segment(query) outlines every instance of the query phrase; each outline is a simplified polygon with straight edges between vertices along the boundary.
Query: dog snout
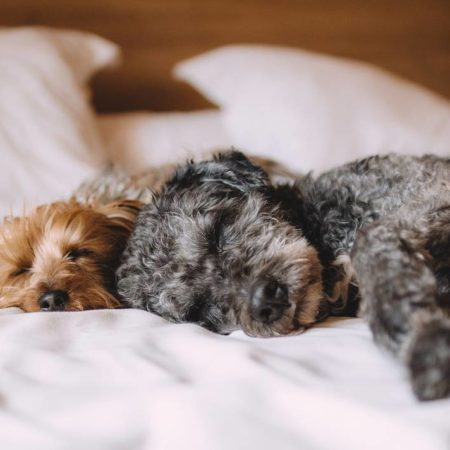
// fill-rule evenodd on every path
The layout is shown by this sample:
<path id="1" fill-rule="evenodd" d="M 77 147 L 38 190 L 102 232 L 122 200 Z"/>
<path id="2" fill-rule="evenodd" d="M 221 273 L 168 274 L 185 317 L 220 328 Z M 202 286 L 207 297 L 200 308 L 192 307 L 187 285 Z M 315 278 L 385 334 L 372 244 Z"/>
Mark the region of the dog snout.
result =
<path id="1" fill-rule="evenodd" d="M 287 288 L 281 284 L 274 280 L 264 279 L 255 283 L 251 292 L 250 301 L 250 313 L 253 319 L 266 324 L 269 324 L 281 318 L 285 310 L 290 306 Z"/>
<path id="2" fill-rule="evenodd" d="M 62 290 L 51 290 L 53 291 L 48 291 L 43 294 L 39 299 L 39 304 L 41 311 L 61 311 L 65 309 L 65 305 L 69 297 L 67 292 Z"/>

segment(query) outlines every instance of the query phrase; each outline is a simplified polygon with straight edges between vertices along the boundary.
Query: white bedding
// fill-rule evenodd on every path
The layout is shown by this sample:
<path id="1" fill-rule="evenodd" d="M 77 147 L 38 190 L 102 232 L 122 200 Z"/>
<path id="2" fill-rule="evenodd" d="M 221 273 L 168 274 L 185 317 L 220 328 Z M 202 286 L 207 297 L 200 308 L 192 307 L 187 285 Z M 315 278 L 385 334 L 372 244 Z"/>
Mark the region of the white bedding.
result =
<path id="1" fill-rule="evenodd" d="M 220 107 L 225 128 L 231 137 L 234 145 L 246 151 L 257 152 L 260 156 L 272 157 L 275 153 L 278 160 L 297 170 L 311 170 L 328 169 L 355 159 L 390 152 L 413 154 L 433 153 L 448 156 L 450 152 L 450 102 L 446 98 L 379 68 L 362 62 L 288 47 L 237 44 L 217 48 L 176 64 L 174 71 L 175 77 L 189 83 L 210 101 Z"/>
<path id="2" fill-rule="evenodd" d="M 97 121 L 99 129 L 111 161 L 117 166 L 130 172 L 139 172 L 146 166 L 156 166 L 176 163 L 203 155 L 219 149 L 227 149 L 232 147 L 233 143 L 224 126 L 221 112 L 217 110 L 205 110 L 186 113 L 177 112 L 151 113 L 147 112 L 119 113 L 100 116 Z"/>
<path id="3" fill-rule="evenodd" d="M 136 310 L 24 314 L 10 308 L 0 316 L 0 384 L 1 388 L 0 439 L 3 449 L 196 449 L 349 449 L 447 450 L 450 442 L 450 400 L 419 404 L 412 398 L 402 368 L 374 346 L 367 326 L 359 319 L 332 319 L 296 337 L 265 339 L 248 338 L 239 331 L 223 338 L 194 325 L 173 325 L 152 314 Z"/>
<path id="4" fill-rule="evenodd" d="M 68 196 L 87 175 L 92 176 L 108 162 L 96 124 L 94 113 L 90 104 L 87 83 L 94 73 L 115 63 L 119 56 L 119 49 L 115 44 L 90 33 L 37 27 L 0 28 L 0 163 L 2 171 L 0 179 L 0 218 L 10 213 L 18 214 L 34 205 L 57 200 L 63 196 Z"/>

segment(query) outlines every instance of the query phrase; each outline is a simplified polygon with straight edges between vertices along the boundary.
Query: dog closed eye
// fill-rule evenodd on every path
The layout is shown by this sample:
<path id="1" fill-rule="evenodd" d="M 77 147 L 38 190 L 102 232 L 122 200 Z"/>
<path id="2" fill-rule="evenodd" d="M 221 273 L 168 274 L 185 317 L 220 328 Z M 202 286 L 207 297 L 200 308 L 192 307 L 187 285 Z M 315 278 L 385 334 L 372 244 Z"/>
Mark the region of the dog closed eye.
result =
<path id="1" fill-rule="evenodd" d="M 224 219 L 223 221 L 221 216 L 213 223 L 210 233 L 211 233 L 210 239 L 208 240 L 213 250 L 220 252 L 222 250 L 225 243 L 225 238 L 224 234 L 225 224 Z"/>
<path id="2" fill-rule="evenodd" d="M 206 314 L 206 309 L 205 305 L 202 301 L 196 300 L 186 313 L 185 316 L 185 320 L 186 322 L 195 323 L 202 321 Z"/>
<path id="3" fill-rule="evenodd" d="M 24 267 L 20 268 L 14 272 L 12 274 L 13 277 L 18 277 L 27 273 L 31 270 L 30 269 L 29 267 Z"/>
<path id="4" fill-rule="evenodd" d="M 215 218 L 210 229 L 210 233 L 208 241 L 212 250 L 215 251 L 220 252 L 227 243 L 227 228 L 232 224 L 234 216 L 228 212 L 222 210 Z"/>
<path id="5" fill-rule="evenodd" d="M 74 261 L 81 257 L 84 257 L 92 255 L 93 251 L 86 249 L 72 249 L 64 256 L 71 261 Z"/>

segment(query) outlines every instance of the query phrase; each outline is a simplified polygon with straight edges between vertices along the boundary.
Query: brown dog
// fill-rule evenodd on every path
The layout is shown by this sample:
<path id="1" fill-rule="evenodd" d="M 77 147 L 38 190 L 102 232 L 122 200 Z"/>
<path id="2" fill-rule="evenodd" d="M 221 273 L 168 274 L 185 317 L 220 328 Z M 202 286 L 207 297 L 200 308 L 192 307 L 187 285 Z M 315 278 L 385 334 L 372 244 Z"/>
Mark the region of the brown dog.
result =
<path id="1" fill-rule="evenodd" d="M 131 200 L 124 200 L 97 207 L 89 205 L 83 205 L 73 201 L 55 203 L 38 207 L 27 217 L 5 219 L 0 234 L 0 307 L 16 306 L 28 312 L 43 310 L 81 310 L 97 308 L 113 308 L 120 305 L 115 295 L 115 284 L 114 273 L 127 239 L 132 229 L 136 215 L 142 203 Z"/>

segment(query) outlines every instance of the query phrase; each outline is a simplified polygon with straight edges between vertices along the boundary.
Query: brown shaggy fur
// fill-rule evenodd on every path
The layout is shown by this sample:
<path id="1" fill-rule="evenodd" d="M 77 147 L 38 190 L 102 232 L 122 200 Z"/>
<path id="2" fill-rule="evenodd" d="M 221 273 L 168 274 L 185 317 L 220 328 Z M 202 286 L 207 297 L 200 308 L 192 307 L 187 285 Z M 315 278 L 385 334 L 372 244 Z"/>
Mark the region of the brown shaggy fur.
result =
<path id="1" fill-rule="evenodd" d="M 142 205 L 139 201 L 123 200 L 99 206 L 83 205 L 72 201 L 55 203 L 38 207 L 29 215 L 24 217 L 6 219 L 0 229 L 0 307 L 17 306 L 28 312 L 40 310 L 39 298 L 47 292 L 58 290 L 67 292 L 68 298 L 64 305 L 64 310 L 81 310 L 97 308 L 113 308 L 120 305 L 115 295 L 114 282 L 114 273 L 127 239 L 132 229 L 137 212 Z"/>

